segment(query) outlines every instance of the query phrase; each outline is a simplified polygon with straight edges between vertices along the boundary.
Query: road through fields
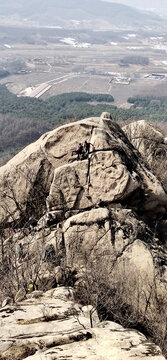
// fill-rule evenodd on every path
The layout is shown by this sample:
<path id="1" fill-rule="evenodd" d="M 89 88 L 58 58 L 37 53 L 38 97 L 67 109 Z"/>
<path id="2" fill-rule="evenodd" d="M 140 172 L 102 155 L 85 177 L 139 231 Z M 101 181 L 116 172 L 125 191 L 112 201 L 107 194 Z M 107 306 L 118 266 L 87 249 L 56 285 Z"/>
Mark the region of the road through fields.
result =
<path id="1" fill-rule="evenodd" d="M 19 96 L 27 96 L 32 97 L 39 98 L 50 89 L 53 85 L 57 85 L 70 79 L 79 75 L 79 73 L 69 73 L 69 74 L 56 78 L 40 84 L 34 87 L 29 87 L 25 89 L 20 92 Z"/>

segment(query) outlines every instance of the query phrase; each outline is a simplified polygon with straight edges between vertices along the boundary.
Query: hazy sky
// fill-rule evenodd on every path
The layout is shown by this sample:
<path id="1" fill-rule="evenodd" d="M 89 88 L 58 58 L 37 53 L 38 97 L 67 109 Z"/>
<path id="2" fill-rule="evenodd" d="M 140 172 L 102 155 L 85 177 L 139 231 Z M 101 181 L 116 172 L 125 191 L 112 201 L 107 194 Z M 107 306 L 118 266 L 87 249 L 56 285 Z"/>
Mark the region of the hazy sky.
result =
<path id="1" fill-rule="evenodd" d="M 106 1 L 118 3 L 122 3 L 123 4 L 128 5 L 142 9 L 155 9 L 156 11 L 157 12 L 162 14 L 163 16 L 163 10 L 166 14 L 167 12 L 167 0 L 104 0 Z"/>

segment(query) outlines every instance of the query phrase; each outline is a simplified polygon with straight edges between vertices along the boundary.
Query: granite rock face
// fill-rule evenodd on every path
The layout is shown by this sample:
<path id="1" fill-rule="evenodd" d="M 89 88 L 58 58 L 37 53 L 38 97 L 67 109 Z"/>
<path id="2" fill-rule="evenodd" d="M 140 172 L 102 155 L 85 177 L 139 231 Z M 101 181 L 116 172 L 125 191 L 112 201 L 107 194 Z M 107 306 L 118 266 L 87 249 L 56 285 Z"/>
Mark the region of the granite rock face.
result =
<path id="1" fill-rule="evenodd" d="M 162 133 L 162 132 L 157 129 L 152 125 L 145 120 L 138 120 L 140 121 L 133 122 L 123 127 L 123 130 L 126 135 L 135 148 L 139 150 L 143 157 L 147 158 L 147 162 L 151 163 L 153 159 L 157 156 L 161 155 L 161 154 L 166 156 L 167 147 L 166 145 L 166 141 Z"/>
<path id="2" fill-rule="evenodd" d="M 92 307 L 82 307 L 74 302 L 72 288 L 59 288 L 50 290 L 44 293 L 38 291 L 33 293 L 26 299 L 20 303 L 16 303 L 14 306 L 8 305 L 0 309 L 1 328 L 0 339 L 0 356 L 5 360 L 14 360 L 23 359 L 34 360 L 45 359 L 49 360 L 67 358 L 75 360 L 84 359 L 112 359 L 116 360 L 121 359 L 133 359 L 137 360 L 149 358 L 151 360 L 164 360 L 159 347 L 150 342 L 140 333 L 134 330 L 125 329 L 120 325 L 107 321 L 100 323 L 97 314 L 94 313 L 94 327 L 90 329 L 89 313 Z"/>
<path id="3" fill-rule="evenodd" d="M 5 305 L 1 312 L 9 321 L 10 329 L 5 322 L 2 335 L 1 353 L 4 359 L 44 359 L 61 358 L 62 350 L 65 358 L 72 355 L 72 359 L 80 359 L 87 350 L 87 359 L 115 359 L 149 357 L 159 360 L 164 358 L 154 346 L 152 354 L 144 337 L 136 332 L 125 330 L 118 325 L 106 322 L 91 330 L 83 316 L 80 307 L 72 305 L 73 313 L 66 304 L 67 319 L 58 310 L 57 295 L 62 289 L 48 290 L 62 284 L 77 287 L 84 282 L 85 270 L 89 273 L 97 272 L 103 279 L 103 286 L 113 290 L 113 285 L 121 295 L 124 304 L 138 314 L 138 322 L 155 322 L 158 330 L 164 336 L 166 314 L 159 310 L 155 297 L 160 298 L 164 309 L 167 290 L 167 265 L 166 238 L 160 240 L 158 230 L 167 207 L 167 196 L 162 185 L 151 171 L 141 154 L 146 148 L 145 140 L 133 143 L 133 136 L 142 136 L 144 123 L 133 125 L 131 132 L 127 128 L 123 130 L 110 118 L 110 114 L 104 112 L 100 118 L 90 118 L 62 126 L 44 135 L 36 142 L 27 147 L 0 169 L 0 213 L 1 243 L 0 260 L 4 283 L 1 287 L 0 301 Z M 90 154 L 78 160 L 76 154 L 72 155 L 78 143 L 86 140 L 91 143 Z M 29 283 L 35 284 L 35 292 L 25 300 Z M 155 130 L 155 141 L 163 142 L 162 136 Z M 23 243 L 23 253 L 19 258 L 18 247 L 19 243 Z M 155 320 L 152 315 L 159 311 L 162 318 Z M 61 331 L 57 331 L 57 322 L 63 319 Z M 122 335 L 115 338 L 113 327 Z M 108 347 L 105 357 L 100 347 Z M 12 301 L 19 304 L 16 308 L 11 306 Z M 151 137 L 151 128 L 144 132 Z M 32 314 L 26 312 L 30 303 Z M 46 209 L 51 217 L 46 221 Z M 7 336 L 7 331 L 10 331 L 11 337 Z M 11 353 L 19 354 L 13 358 Z M 32 219 L 37 223 L 32 226 Z M 4 311 L 9 311 L 9 317 Z M 67 322 L 67 329 L 63 327 Z M 126 349 L 126 356 L 122 351 Z M 18 326 L 15 333 L 16 322 Z M 125 344 L 121 348 L 120 343 Z M 46 294 L 40 293 L 45 290 Z M 20 351 L 25 353 L 20 355 Z"/>
<path id="4" fill-rule="evenodd" d="M 162 212 L 167 203 L 167 197 L 161 185 L 156 178 L 147 168 L 138 151 L 134 148 L 118 125 L 108 118 L 105 112 L 100 118 L 87 119 L 63 126 L 44 135 L 37 141 L 27 147 L 17 155 L 4 166 L 0 168 L 0 178 L 1 194 L 0 203 L 1 207 L 0 216 L 0 222 L 4 222 L 21 221 L 34 213 L 39 218 L 44 214 L 46 203 L 49 211 L 57 211 L 58 217 L 62 219 L 67 211 L 85 209 L 95 205 L 100 198 L 108 204 L 121 201 L 128 200 L 134 192 L 139 195 L 136 201 L 137 207 L 142 195 L 142 204 L 143 210 L 159 211 Z M 76 161 L 76 156 L 71 157 L 71 153 L 76 147 L 78 141 L 84 142 L 87 138 L 94 146 L 95 151 L 90 154 L 88 159 L 80 161 Z"/>
<path id="5" fill-rule="evenodd" d="M 78 277 L 87 279 L 87 273 L 93 272 L 94 280 L 97 284 L 103 282 L 108 286 L 120 288 L 120 299 L 123 292 L 124 296 L 129 304 L 133 304 L 133 308 L 140 312 L 144 317 L 144 313 L 148 298 L 150 295 L 150 305 L 153 301 L 150 291 L 154 286 L 155 276 L 155 265 L 152 250 L 152 242 L 149 230 L 143 221 L 139 220 L 132 211 L 125 209 L 117 208 L 109 209 L 103 207 L 71 216 L 65 223 L 63 228 L 66 253 L 66 266 L 77 269 Z M 161 288 L 166 293 L 165 287 L 162 283 Z"/>

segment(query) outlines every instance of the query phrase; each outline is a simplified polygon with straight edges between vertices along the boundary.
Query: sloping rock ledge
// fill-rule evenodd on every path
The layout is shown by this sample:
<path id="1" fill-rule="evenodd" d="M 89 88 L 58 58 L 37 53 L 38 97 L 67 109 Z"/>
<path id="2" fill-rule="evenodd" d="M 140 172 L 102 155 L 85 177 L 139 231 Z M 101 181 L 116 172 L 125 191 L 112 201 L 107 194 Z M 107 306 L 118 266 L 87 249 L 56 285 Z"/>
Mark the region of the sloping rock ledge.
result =
<path id="1" fill-rule="evenodd" d="M 145 360 L 149 358 L 151 360 L 165 360 L 161 353 L 160 348 L 147 340 L 142 334 L 135 330 L 125 329 L 118 324 L 112 322 L 106 321 L 99 323 L 98 318 L 96 313 L 94 313 L 94 327 L 90 329 L 89 314 L 90 306 L 82 307 L 74 302 L 73 297 L 72 288 L 60 288 L 50 290 L 45 293 L 36 291 L 25 300 L 13 306 L 6 306 L 0 309 L 1 332 L 0 337 L 0 359 L 7 360 L 20 360 L 24 359 L 31 360 L 42 360 L 65 359 L 78 360 L 82 359 L 97 360 L 119 360 L 141 360 Z"/>

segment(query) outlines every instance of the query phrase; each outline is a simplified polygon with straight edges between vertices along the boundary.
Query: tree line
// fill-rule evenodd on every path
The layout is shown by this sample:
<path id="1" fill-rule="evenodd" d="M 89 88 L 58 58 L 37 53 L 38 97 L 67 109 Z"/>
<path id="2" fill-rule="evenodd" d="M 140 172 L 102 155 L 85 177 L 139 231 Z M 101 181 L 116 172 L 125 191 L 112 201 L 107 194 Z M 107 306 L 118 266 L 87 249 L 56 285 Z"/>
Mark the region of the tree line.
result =
<path id="1" fill-rule="evenodd" d="M 167 98 L 145 97 L 141 97 L 129 98 L 128 101 L 132 105 L 130 109 L 117 108 L 114 104 L 114 99 L 112 95 L 108 94 L 91 94 L 80 92 L 76 92 L 66 93 L 51 97 L 44 101 L 45 100 L 27 97 L 20 97 L 8 91 L 8 90 L 4 85 L 0 85 L 0 165 L 2 165 L 25 146 L 39 138 L 43 133 L 52 129 L 67 121 L 71 121 L 93 116 L 99 116 L 104 111 L 110 112 L 112 114 L 112 118 L 117 121 L 125 121 L 131 119 L 135 120 L 140 119 L 144 119 L 154 121 L 166 121 L 167 117 Z"/>

